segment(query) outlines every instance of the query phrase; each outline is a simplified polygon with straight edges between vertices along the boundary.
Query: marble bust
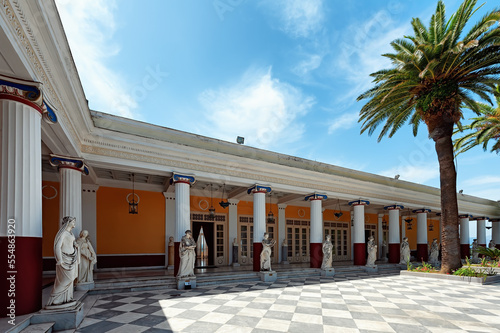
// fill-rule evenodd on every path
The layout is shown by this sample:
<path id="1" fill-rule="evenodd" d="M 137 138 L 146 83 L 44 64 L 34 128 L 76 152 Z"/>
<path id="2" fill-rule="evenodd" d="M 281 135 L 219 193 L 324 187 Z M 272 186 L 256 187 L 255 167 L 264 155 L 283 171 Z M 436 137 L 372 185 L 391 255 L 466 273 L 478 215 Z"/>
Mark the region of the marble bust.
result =
<path id="1" fill-rule="evenodd" d="M 78 273 L 78 283 L 86 283 L 93 282 L 93 274 L 94 264 L 97 262 L 96 255 L 89 238 L 88 231 L 83 229 L 80 233 L 80 237 L 78 238 L 77 243 L 80 249 L 81 258 Z"/>
<path id="2" fill-rule="evenodd" d="M 191 230 L 186 230 L 184 235 L 181 240 L 179 248 L 180 263 L 177 278 L 194 277 L 194 269 L 196 258 L 195 250 L 196 248 L 196 243 L 193 238 Z"/>
<path id="3" fill-rule="evenodd" d="M 51 294 L 46 306 L 47 309 L 62 308 L 71 307 L 77 303 L 73 298 L 74 281 L 78 276 L 78 267 L 80 260 L 80 253 L 78 245 L 75 240 L 72 230 L 75 226 L 76 218 L 67 216 L 63 218 L 61 227 L 56 235 L 54 242 L 54 254 L 56 262 L 56 276 Z"/>
<path id="4" fill-rule="evenodd" d="M 492 249 L 496 248 L 496 244 L 494 240 L 492 239 L 491 239 L 488 246 L 491 250 Z"/>
<path id="5" fill-rule="evenodd" d="M 275 245 L 276 241 L 272 239 L 269 239 L 269 236 L 267 232 L 264 235 L 262 242 L 263 247 L 260 256 L 260 270 L 263 271 L 272 271 L 271 266 L 271 259 L 272 247 Z"/>

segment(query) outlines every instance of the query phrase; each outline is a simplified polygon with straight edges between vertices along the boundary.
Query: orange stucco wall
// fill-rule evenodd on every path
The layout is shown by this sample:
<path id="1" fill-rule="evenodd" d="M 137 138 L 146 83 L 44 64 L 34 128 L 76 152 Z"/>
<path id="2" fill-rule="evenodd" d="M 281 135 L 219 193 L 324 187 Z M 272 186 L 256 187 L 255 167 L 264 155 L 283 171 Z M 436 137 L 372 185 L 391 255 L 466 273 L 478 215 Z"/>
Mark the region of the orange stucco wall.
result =
<path id="1" fill-rule="evenodd" d="M 100 187 L 97 193 L 97 239 L 99 254 L 134 254 L 157 253 L 164 253 L 165 249 L 165 198 L 161 192 L 134 191 L 140 196 L 139 209 L 139 213 L 136 215 L 128 213 L 128 204 L 126 200 L 127 195 L 131 193 L 130 189 L 125 189 L 105 187 Z"/>
<path id="2" fill-rule="evenodd" d="M 213 206 L 215 208 L 215 212 L 218 214 L 228 214 L 228 208 L 222 208 L 219 203 L 222 199 L 214 197 L 211 201 L 211 197 L 207 197 L 191 196 L 190 199 L 190 208 L 191 212 L 200 212 L 207 213 L 212 201 Z"/>
<path id="3" fill-rule="evenodd" d="M 43 257 L 54 257 L 53 248 L 54 239 L 59 229 L 59 206 L 60 198 L 59 183 L 57 182 L 42 181 L 42 194 L 46 197 L 42 197 L 42 228 L 43 232 L 42 245 L 42 253 Z M 53 197 L 56 193 L 57 190 L 57 195 Z"/>
<path id="4" fill-rule="evenodd" d="M 238 215 L 253 215 L 253 202 L 251 201 L 240 201 L 238 204 L 237 208 L 238 212 Z"/>

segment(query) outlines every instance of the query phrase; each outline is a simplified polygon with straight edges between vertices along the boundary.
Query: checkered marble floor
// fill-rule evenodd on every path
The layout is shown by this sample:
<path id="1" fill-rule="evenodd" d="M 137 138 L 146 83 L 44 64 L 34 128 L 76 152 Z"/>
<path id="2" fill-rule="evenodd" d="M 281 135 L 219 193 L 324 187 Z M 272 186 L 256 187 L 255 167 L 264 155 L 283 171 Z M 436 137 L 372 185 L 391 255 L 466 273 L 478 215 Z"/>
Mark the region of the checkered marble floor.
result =
<path id="1" fill-rule="evenodd" d="M 500 285 L 481 286 L 464 284 L 452 284 L 448 282 L 395 275 L 354 275 L 339 275 L 334 278 L 316 278 L 280 280 L 274 283 L 250 282 L 221 286 L 211 286 L 183 291 L 170 290 L 150 292 L 141 292 L 106 295 L 100 295 L 76 332 L 200 332 L 204 333 L 217 332 L 298 332 L 302 333 L 335 332 L 500 332 Z"/>

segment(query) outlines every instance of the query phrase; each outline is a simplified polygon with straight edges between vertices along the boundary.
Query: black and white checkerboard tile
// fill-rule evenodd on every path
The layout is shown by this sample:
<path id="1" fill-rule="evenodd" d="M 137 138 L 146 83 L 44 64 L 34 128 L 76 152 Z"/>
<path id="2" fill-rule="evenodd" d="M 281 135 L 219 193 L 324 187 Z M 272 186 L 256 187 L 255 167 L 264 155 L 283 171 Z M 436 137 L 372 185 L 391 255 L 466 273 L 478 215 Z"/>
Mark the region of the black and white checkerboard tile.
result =
<path id="1" fill-rule="evenodd" d="M 186 291 L 172 290 L 104 295 L 96 302 L 76 332 L 200 332 L 204 333 L 215 332 L 298 332 L 302 333 L 335 332 L 500 332 L 500 285 L 481 286 L 450 283 L 419 278 L 403 278 L 398 275 L 386 276 L 352 275 L 339 275 L 332 279 L 316 278 L 280 280 L 274 283 L 251 282 L 222 286 L 203 287 Z"/>

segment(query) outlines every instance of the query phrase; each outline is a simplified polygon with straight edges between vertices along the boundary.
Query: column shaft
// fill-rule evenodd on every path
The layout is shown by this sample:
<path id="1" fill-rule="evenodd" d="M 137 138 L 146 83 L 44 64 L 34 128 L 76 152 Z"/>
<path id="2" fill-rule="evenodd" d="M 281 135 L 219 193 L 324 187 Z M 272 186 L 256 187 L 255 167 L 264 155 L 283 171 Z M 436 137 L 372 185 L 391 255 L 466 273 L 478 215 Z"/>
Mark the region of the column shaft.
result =
<path id="1" fill-rule="evenodd" d="M 500 221 L 497 221 L 492 223 L 492 238 L 496 245 L 496 248 L 500 249 Z"/>
<path id="2" fill-rule="evenodd" d="M 484 247 L 486 247 L 486 230 L 485 226 L 486 224 L 486 220 L 484 219 L 478 219 L 477 222 L 477 237 L 478 245 Z"/>
<path id="3" fill-rule="evenodd" d="M 354 211 L 353 228 L 353 241 L 354 261 L 354 265 L 366 265 L 366 252 L 365 235 L 365 231 L 364 204 L 358 204 L 353 207 Z"/>
<path id="4" fill-rule="evenodd" d="M 174 276 L 176 276 L 179 268 L 180 263 L 179 248 L 180 242 L 185 233 L 186 230 L 190 230 L 190 184 L 185 182 L 180 181 L 175 183 L 175 216 L 175 227 L 174 242 L 175 246 L 174 249 L 175 253 L 174 268 Z"/>
<path id="5" fill-rule="evenodd" d="M 96 253 L 98 253 L 97 234 L 97 227 L 96 223 L 97 217 L 96 204 L 98 185 L 94 185 L 82 184 L 82 208 L 81 212 L 82 216 L 82 230 L 87 230 L 89 234 L 89 237 Z"/>
<path id="6" fill-rule="evenodd" d="M 253 235 L 254 239 L 253 246 L 253 271 L 260 271 L 260 255 L 262 251 L 262 241 L 264 234 L 266 231 L 266 224 L 265 199 L 266 191 L 253 191 Z"/>
<path id="7" fill-rule="evenodd" d="M 421 260 L 426 261 L 428 260 L 428 248 L 427 225 L 427 212 L 418 212 L 417 215 L 417 259 L 421 261 Z"/>
<path id="8" fill-rule="evenodd" d="M 460 240 L 461 258 L 463 259 L 466 257 L 470 257 L 469 228 L 469 217 L 467 216 L 465 217 L 460 217 Z"/>
<path id="9" fill-rule="evenodd" d="M 76 218 L 75 227 L 73 231 L 77 239 L 82 229 L 82 185 L 81 180 L 82 174 L 79 170 L 75 170 L 70 168 L 65 168 L 61 167 L 59 170 L 60 176 L 60 213 L 59 220 L 61 221 L 64 216 L 71 216 Z"/>
<path id="10" fill-rule="evenodd" d="M 229 199 L 228 201 L 230 204 L 228 208 L 229 209 L 228 214 L 229 224 L 228 222 L 229 230 L 229 242 L 230 246 L 229 253 L 229 264 L 235 262 L 233 255 L 232 244 L 233 244 L 233 240 L 238 238 L 238 204 L 239 200 L 235 199 Z M 238 246 L 238 251 L 240 251 L 240 246 Z M 240 239 L 237 243 L 239 244 Z"/>
<path id="11" fill-rule="evenodd" d="M 389 263 L 400 263 L 400 224 L 399 209 L 389 209 L 389 239 L 388 243 L 389 247 Z M 406 227 L 403 224 L 402 228 Z"/>
<path id="12" fill-rule="evenodd" d="M 323 231 L 322 204 L 322 199 L 310 199 L 311 210 L 310 233 L 310 268 L 320 268 L 322 263 L 323 255 L 322 251 Z"/>
<path id="13" fill-rule="evenodd" d="M 378 238 L 378 258 L 380 259 L 384 259 L 382 256 L 383 250 L 382 252 L 383 246 L 383 220 L 384 214 L 378 214 L 378 222 L 377 226 Z"/>
<path id="14" fill-rule="evenodd" d="M 42 185 L 41 156 L 41 114 L 31 107 L 16 101 L 0 99 L 1 139 L 0 183 L 1 190 L 0 207 L 0 255 L 2 259 L 0 263 L 0 317 L 5 317 L 10 312 L 7 308 L 12 300 L 15 301 L 15 316 L 38 311 L 42 305 L 42 198 L 41 189 Z M 14 277 L 15 285 L 15 296 L 8 297 L 11 284 L 7 278 Z M 13 261 L 7 262 L 9 257 Z"/>
<path id="15" fill-rule="evenodd" d="M 287 254 L 283 254 L 283 248 L 282 243 L 286 238 L 286 204 L 278 204 L 278 220 L 279 238 L 277 241 L 277 245 L 279 249 L 279 262 L 286 261 L 287 261 Z"/>

